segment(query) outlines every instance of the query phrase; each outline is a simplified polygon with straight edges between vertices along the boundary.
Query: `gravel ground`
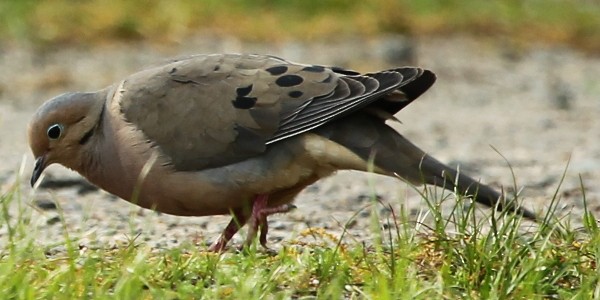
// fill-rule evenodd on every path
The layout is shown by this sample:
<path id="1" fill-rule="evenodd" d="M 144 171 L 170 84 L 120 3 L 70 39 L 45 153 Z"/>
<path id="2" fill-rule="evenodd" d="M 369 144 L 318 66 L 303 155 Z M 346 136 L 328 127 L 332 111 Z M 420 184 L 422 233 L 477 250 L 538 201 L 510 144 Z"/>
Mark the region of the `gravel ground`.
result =
<path id="1" fill-rule="evenodd" d="M 600 140 L 600 58 L 586 56 L 574 50 L 539 46 L 530 50 L 518 49 L 501 43 L 458 37 L 412 40 L 397 36 L 388 36 L 370 40 L 348 40 L 316 44 L 289 42 L 273 45 L 245 44 L 234 39 L 202 36 L 181 45 L 154 46 L 146 44 L 108 45 L 91 48 L 64 48 L 40 52 L 24 47 L 0 46 L 0 162 L 0 185 L 3 193 L 19 179 L 23 181 L 21 201 L 12 202 L 11 213 L 15 215 L 20 209 L 30 216 L 40 244 L 51 245 L 64 239 L 65 232 L 83 246 L 117 246 L 137 236 L 137 240 L 158 248 L 171 247 L 187 242 L 203 244 L 215 239 L 228 221 L 228 217 L 175 217 L 141 209 L 87 185 L 78 175 L 59 166 L 49 167 L 43 186 L 34 193 L 27 185 L 32 166 L 32 158 L 26 144 L 26 125 L 35 108 L 47 99 L 66 91 L 99 89 L 131 73 L 170 57 L 194 53 L 233 52 L 268 53 L 307 63 L 339 65 L 364 71 L 402 65 L 419 65 L 433 70 L 438 76 L 438 81 L 431 90 L 396 116 L 403 122 L 394 126 L 404 135 L 442 161 L 461 166 L 461 170 L 495 186 L 512 190 L 513 177 L 504 159 L 491 146 L 503 155 L 511 164 L 526 207 L 540 211 L 546 210 L 564 172 L 566 177 L 559 193 L 561 199 L 559 213 L 571 217 L 574 224 L 580 221 L 582 202 L 579 175 L 585 185 L 587 199 L 593 211 L 600 212 Z M 390 211 L 381 205 L 371 206 L 373 195 L 396 208 L 404 207 L 412 217 L 428 207 L 413 188 L 398 180 L 365 173 L 345 171 L 308 187 L 296 200 L 297 210 L 288 214 L 270 217 L 270 242 L 275 248 L 291 240 L 307 227 L 321 227 L 338 236 L 348 224 L 350 236 L 368 242 L 371 238 L 370 217 L 374 211 L 386 217 Z M 4 243 L 8 228 L 3 223 L 0 228 L 0 243 Z M 62 227 L 59 215 L 61 211 L 66 224 Z M 238 235 L 235 242 L 240 243 L 243 237 Z M 19 171 L 24 161 L 24 172 Z"/>

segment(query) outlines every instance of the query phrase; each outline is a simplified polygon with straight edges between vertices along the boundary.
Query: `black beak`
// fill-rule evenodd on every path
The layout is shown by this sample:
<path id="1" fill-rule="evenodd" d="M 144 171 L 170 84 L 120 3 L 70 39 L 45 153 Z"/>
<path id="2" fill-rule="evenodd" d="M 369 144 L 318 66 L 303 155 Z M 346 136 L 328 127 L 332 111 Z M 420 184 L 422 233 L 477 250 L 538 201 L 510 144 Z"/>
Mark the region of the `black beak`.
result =
<path id="1" fill-rule="evenodd" d="M 45 155 L 44 155 L 37 158 L 36 157 L 34 169 L 32 174 L 30 183 L 32 187 L 33 187 L 41 175 L 44 170 L 46 166 L 45 157 Z"/>

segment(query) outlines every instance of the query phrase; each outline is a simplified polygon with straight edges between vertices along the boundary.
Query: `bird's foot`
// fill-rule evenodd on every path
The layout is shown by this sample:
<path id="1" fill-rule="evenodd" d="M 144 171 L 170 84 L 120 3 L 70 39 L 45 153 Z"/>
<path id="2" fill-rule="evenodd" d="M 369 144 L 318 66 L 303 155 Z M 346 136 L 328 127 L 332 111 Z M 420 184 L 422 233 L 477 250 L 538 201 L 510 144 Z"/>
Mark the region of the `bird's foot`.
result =
<path id="1" fill-rule="evenodd" d="M 234 212 L 231 220 L 220 236 L 208 249 L 208 251 L 215 252 L 223 252 L 225 249 L 227 244 L 231 239 L 247 221 L 249 216 L 246 214 L 239 212 Z"/>
<path id="2" fill-rule="evenodd" d="M 289 204 L 285 204 L 273 207 L 267 207 L 268 203 L 268 195 L 258 195 L 253 204 L 252 213 L 250 217 L 249 228 L 245 244 L 247 246 L 251 245 L 260 227 L 259 243 L 266 249 L 270 249 L 267 246 L 267 239 L 268 227 L 267 216 L 278 213 L 286 213 L 296 208 L 296 206 Z"/>

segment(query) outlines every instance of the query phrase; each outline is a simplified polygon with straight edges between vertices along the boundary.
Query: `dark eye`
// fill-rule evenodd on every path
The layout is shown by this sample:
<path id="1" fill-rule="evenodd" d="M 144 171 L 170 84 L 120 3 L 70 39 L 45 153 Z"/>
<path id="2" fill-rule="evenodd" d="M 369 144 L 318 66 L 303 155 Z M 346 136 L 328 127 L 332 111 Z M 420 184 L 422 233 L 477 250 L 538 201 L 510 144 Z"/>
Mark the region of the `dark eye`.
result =
<path id="1" fill-rule="evenodd" d="M 49 139 L 54 140 L 55 140 L 61 137 L 63 130 L 63 126 L 60 124 L 54 124 L 50 126 L 49 126 L 47 130 L 47 135 Z"/>

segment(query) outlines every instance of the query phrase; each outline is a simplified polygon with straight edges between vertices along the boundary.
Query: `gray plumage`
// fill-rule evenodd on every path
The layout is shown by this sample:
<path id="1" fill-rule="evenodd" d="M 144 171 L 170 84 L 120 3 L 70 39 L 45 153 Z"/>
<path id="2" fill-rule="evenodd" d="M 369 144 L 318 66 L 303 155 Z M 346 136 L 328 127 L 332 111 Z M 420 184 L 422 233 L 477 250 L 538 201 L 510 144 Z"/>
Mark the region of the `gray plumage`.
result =
<path id="1" fill-rule="evenodd" d="M 435 82 L 435 75 L 426 69 L 407 67 L 366 74 L 343 69 L 293 63 L 271 56 L 226 54 L 192 56 L 139 72 L 114 85 L 94 93 L 68 93 L 50 100 L 40 107 L 30 124 L 29 132 L 30 146 L 36 158 L 36 166 L 32 178 L 33 184 L 47 165 L 57 162 L 75 170 L 103 189 L 140 206 L 176 215 L 199 216 L 231 213 L 242 226 L 247 220 L 251 225 L 249 241 L 261 227 L 261 244 L 266 243 L 266 217 L 270 214 L 289 210 L 294 197 L 306 186 L 341 169 L 367 170 L 370 157 L 374 157 L 375 172 L 391 176 L 399 176 L 414 184 L 432 184 L 473 196 L 477 202 L 494 207 L 502 198 L 498 192 L 443 164 L 428 155 L 387 125 L 385 121 L 426 91 Z M 233 220 L 212 249 L 221 250 L 239 227 Z M 508 209 L 534 220 L 533 213 L 511 205 Z M 497 208 L 504 209 L 501 201 Z"/>

